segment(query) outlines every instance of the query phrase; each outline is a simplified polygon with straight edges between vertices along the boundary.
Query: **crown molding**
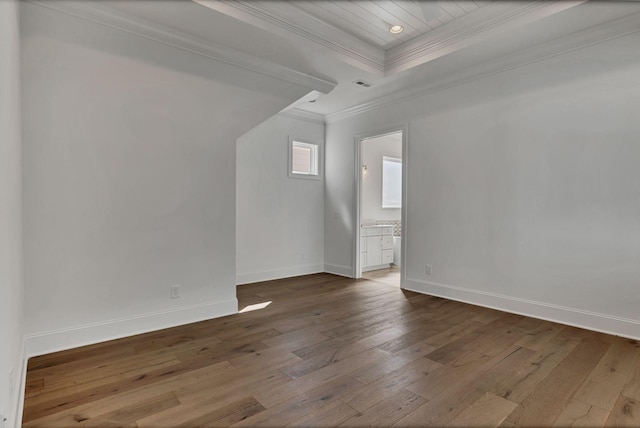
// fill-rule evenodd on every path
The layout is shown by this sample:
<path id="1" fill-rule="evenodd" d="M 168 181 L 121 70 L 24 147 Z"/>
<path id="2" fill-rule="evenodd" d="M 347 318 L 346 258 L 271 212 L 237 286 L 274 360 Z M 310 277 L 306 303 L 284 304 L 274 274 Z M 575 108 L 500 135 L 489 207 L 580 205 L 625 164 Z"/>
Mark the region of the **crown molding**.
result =
<path id="1" fill-rule="evenodd" d="M 30 3 L 36 5 L 131 34 L 151 40 L 237 67 L 290 83 L 313 89 L 323 93 L 329 93 L 338 83 L 298 71 L 226 46 L 218 45 L 146 20 L 125 14 L 93 1 L 26 0 Z"/>
<path id="2" fill-rule="evenodd" d="M 332 52 L 341 56 L 343 60 L 365 71 L 380 75 L 385 71 L 385 51 L 359 39 L 344 31 L 316 17 L 301 9 L 297 10 L 297 18 L 302 18 L 304 22 L 299 25 L 292 20 L 273 12 L 259 2 L 244 1 L 194 0 L 194 2 L 265 30 L 286 36 L 294 35 L 306 40 L 326 47 Z M 304 27 L 313 27 L 312 31 Z M 276 3 L 270 7 L 277 7 Z"/>
<path id="3" fill-rule="evenodd" d="M 569 1 L 494 2 L 475 11 L 414 39 L 388 50 L 385 62 L 385 77 L 414 67 L 475 44 L 508 30 L 526 25 L 584 3 L 587 0 L 573 0 Z"/>
<path id="4" fill-rule="evenodd" d="M 318 113 L 311 112 L 303 110 L 296 108 L 290 108 L 282 111 L 277 114 L 284 117 L 315 123 L 323 125 L 326 124 L 325 115 Z"/>
<path id="5" fill-rule="evenodd" d="M 562 37 L 552 44 L 545 43 L 492 60 L 480 63 L 462 72 L 454 74 L 425 86 L 403 90 L 379 97 L 371 101 L 325 115 L 327 123 L 331 123 L 374 110 L 398 104 L 413 99 L 421 97 L 476 80 L 512 70 L 551 58 L 632 34 L 640 32 L 640 12 L 625 17 L 617 19 Z"/>

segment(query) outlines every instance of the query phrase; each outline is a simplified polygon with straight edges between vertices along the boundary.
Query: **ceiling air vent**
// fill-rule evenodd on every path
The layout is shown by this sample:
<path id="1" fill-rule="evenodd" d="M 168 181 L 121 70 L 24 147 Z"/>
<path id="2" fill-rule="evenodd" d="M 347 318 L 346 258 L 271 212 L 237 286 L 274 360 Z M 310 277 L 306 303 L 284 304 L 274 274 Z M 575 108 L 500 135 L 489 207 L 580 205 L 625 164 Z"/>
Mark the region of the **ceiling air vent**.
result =
<path id="1" fill-rule="evenodd" d="M 363 87 L 367 87 L 367 88 L 372 86 L 372 84 L 367 82 L 363 80 L 358 80 L 354 82 L 356 84 Z"/>

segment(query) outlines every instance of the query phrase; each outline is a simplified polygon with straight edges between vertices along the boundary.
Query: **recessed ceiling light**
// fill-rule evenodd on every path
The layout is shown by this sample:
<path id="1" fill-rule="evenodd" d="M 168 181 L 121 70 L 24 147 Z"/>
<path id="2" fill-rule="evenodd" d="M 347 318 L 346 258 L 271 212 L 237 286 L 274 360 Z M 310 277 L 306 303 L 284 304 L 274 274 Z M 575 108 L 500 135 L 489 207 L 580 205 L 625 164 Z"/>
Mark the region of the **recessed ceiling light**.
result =
<path id="1" fill-rule="evenodd" d="M 400 33 L 404 31 L 404 27 L 400 25 L 394 25 L 390 27 L 389 30 L 392 34 L 396 34 Z"/>

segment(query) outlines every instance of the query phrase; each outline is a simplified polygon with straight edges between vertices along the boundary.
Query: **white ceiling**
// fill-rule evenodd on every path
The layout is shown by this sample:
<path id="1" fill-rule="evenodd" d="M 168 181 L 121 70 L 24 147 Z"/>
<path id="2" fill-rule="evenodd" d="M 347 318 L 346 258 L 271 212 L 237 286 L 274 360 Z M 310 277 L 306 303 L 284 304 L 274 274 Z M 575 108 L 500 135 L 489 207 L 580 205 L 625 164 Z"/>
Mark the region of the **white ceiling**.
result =
<path id="1" fill-rule="evenodd" d="M 489 1 L 432 1 L 420 3 L 412 0 L 401 0 L 373 1 L 369 0 L 339 1 L 317 0 L 295 1 L 242 1 L 242 7 L 251 8 L 281 20 L 286 20 L 308 30 L 315 28 L 318 24 L 331 26 L 380 49 L 386 50 L 424 34 L 478 9 Z M 392 25 L 402 25 L 405 31 L 399 34 L 392 34 L 389 30 Z"/>
<path id="2" fill-rule="evenodd" d="M 337 84 L 329 94 L 312 93 L 293 106 L 297 110 L 330 116 L 379 99 L 393 98 L 395 94 L 404 94 L 464 75 L 472 68 L 516 54 L 554 43 L 570 35 L 600 24 L 634 14 L 640 14 L 640 2 L 586 2 L 582 0 L 538 1 L 463 1 L 365 0 L 339 1 L 317 0 L 157 0 L 109 0 L 102 3 L 112 10 L 159 25 L 177 33 L 192 36 L 203 44 L 229 49 Z M 399 35 L 389 34 L 389 25 L 404 25 L 405 31 Z M 372 84 L 371 88 L 364 88 L 353 83 L 360 78 Z"/>

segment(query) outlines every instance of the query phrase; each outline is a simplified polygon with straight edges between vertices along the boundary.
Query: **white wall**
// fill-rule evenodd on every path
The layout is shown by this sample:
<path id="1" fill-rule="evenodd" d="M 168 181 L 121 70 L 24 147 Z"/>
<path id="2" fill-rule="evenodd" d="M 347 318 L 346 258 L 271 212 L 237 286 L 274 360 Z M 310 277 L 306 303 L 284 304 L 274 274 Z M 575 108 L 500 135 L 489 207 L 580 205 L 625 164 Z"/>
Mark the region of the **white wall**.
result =
<path id="1" fill-rule="evenodd" d="M 19 7 L 17 1 L 0 1 L 0 8 L 0 301 L 3 305 L 0 314 L 0 418 L 7 418 L 7 426 L 17 426 L 21 379 L 23 368 L 24 351 L 23 338 L 23 295 L 22 260 L 22 192 L 21 165 L 20 90 Z"/>
<path id="2" fill-rule="evenodd" d="M 401 209 L 397 208 L 382 208 L 382 164 L 383 156 L 392 157 L 402 159 L 402 135 L 398 133 L 367 139 L 362 141 L 361 152 L 362 165 L 367 165 L 367 174 L 363 175 L 361 196 L 362 200 L 361 210 L 361 220 L 401 220 Z"/>
<path id="3" fill-rule="evenodd" d="M 130 34 L 27 3 L 23 11 L 22 27 L 24 136 L 25 274 L 28 350 L 31 355 L 236 312 L 237 308 L 235 293 L 235 214 L 236 138 L 310 90 Z M 170 285 L 182 285 L 182 298 L 170 300 Z"/>
<path id="4" fill-rule="evenodd" d="M 634 337 L 640 337 L 640 290 L 637 283 L 640 276 L 640 124 L 637 113 L 640 109 L 640 60 L 637 55 L 640 35 L 634 34 L 588 47 L 339 121 L 327 124 L 326 175 L 327 190 L 325 262 L 349 268 L 353 263 L 354 135 L 408 121 L 408 167 L 406 279 L 407 288 Z M 433 265 L 433 275 L 425 275 L 425 264 Z"/>
<path id="5" fill-rule="evenodd" d="M 322 180 L 295 178 L 288 177 L 288 153 L 290 136 L 297 140 L 320 145 L 320 156 L 324 154 L 324 124 L 277 115 L 261 124 L 238 139 L 237 149 L 236 218 L 237 240 L 237 280 L 239 284 L 318 272 L 324 270 L 324 185 Z"/>

